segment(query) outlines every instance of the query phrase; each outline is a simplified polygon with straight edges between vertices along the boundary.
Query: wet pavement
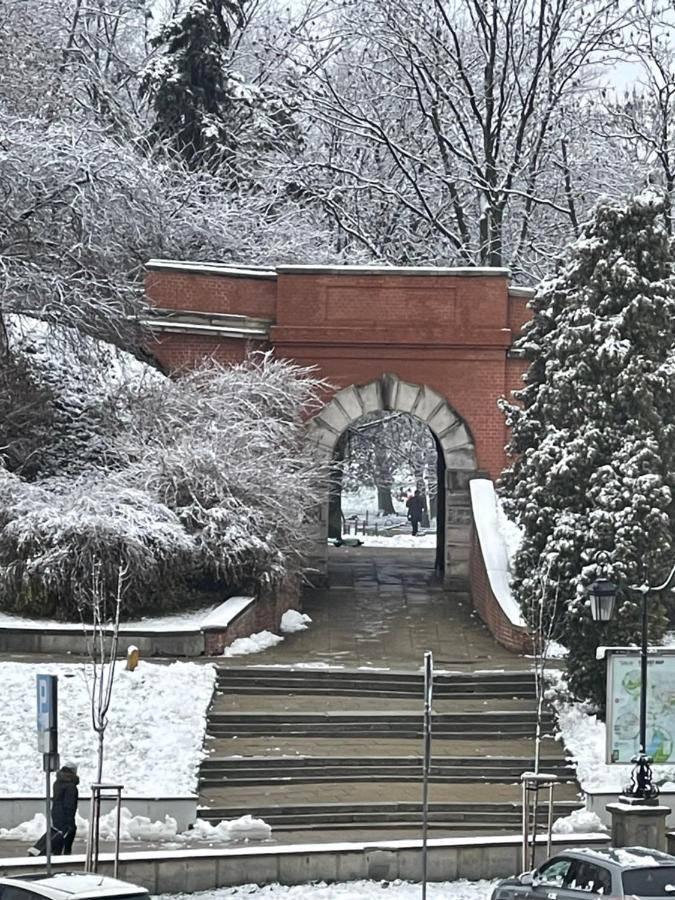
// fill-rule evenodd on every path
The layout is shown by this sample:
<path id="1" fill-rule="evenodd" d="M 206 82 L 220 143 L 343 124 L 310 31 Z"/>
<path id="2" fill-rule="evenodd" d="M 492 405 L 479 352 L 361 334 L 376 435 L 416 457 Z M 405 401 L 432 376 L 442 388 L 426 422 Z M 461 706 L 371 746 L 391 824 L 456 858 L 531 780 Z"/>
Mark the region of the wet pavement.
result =
<path id="1" fill-rule="evenodd" d="M 338 665 L 346 667 L 377 666 L 402 670 L 417 670 L 422 664 L 425 651 L 432 650 L 435 667 L 457 670 L 530 668 L 531 660 L 514 654 L 497 644 L 474 610 L 468 592 L 446 590 L 434 570 L 435 549 L 346 547 L 329 550 L 329 587 L 304 591 L 303 609 L 312 619 L 312 625 L 305 631 L 287 636 L 281 644 L 254 656 L 229 658 L 222 661 L 225 665 L 290 665 L 296 663 Z"/>

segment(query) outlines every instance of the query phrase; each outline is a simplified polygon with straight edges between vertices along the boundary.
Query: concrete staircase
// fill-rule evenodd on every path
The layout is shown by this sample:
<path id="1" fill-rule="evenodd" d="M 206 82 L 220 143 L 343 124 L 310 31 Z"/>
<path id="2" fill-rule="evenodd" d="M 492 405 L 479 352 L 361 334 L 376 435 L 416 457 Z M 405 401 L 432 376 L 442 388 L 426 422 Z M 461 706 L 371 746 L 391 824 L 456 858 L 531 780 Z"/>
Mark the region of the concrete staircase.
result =
<path id="1" fill-rule="evenodd" d="M 214 822 L 250 813 L 266 820 L 278 834 L 308 833 L 315 839 L 338 837 L 348 831 L 380 837 L 397 837 L 419 826 L 421 813 L 423 676 L 409 672 L 366 670 L 221 667 L 208 721 L 210 755 L 202 764 L 200 774 L 200 817 Z M 527 671 L 442 674 L 435 679 L 429 820 L 434 835 L 518 832 L 521 826 L 520 775 L 533 767 L 536 709 L 534 679 Z M 559 745 L 549 737 L 543 740 L 541 770 L 560 776 L 565 781 L 557 790 L 556 817 L 580 806 L 573 771 Z M 544 711 L 544 731 L 554 730 L 551 710 Z"/>

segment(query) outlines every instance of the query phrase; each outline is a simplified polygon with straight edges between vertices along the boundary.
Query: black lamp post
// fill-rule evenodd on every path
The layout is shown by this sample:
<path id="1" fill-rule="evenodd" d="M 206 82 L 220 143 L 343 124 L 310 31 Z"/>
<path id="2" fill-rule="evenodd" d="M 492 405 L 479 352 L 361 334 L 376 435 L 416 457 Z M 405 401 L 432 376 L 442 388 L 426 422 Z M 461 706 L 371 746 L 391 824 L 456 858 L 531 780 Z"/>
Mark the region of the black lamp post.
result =
<path id="1" fill-rule="evenodd" d="M 631 783 L 624 793 L 632 799 L 643 801 L 655 800 L 658 794 L 658 787 L 652 782 L 651 759 L 646 753 L 646 720 L 648 661 L 648 634 L 647 597 L 649 593 L 657 593 L 670 588 L 675 577 L 675 566 L 662 586 L 651 588 L 646 585 L 638 587 L 627 587 L 628 591 L 641 593 L 642 600 L 641 645 L 640 651 L 641 681 L 639 717 L 639 754 L 631 760 L 635 764 L 631 777 Z M 600 622 L 607 622 L 611 619 L 615 604 L 617 585 L 602 576 L 587 589 L 593 620 Z"/>

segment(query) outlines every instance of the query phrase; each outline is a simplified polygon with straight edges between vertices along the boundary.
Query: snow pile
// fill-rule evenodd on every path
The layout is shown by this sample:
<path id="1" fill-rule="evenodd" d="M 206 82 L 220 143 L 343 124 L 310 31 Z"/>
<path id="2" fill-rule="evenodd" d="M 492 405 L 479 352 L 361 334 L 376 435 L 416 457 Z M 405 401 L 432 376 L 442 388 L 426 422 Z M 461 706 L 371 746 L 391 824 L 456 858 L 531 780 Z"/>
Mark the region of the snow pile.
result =
<path id="1" fill-rule="evenodd" d="M 547 644 L 546 653 L 547 658 L 552 659 L 561 659 L 567 657 L 569 652 L 568 649 L 558 642 L 556 641 L 551 641 Z"/>
<path id="2" fill-rule="evenodd" d="M 290 634 L 301 631 L 306 630 L 312 621 L 311 617 L 305 614 L 289 608 L 282 616 L 280 624 L 280 630 L 286 634 Z"/>
<path id="3" fill-rule="evenodd" d="M 196 839 L 204 841 L 225 841 L 223 842 L 254 840 L 267 840 L 271 837 L 272 827 L 262 820 L 247 814 L 235 820 L 222 821 L 215 826 L 208 822 L 198 819 L 191 830 L 182 834 L 187 839 Z"/>
<path id="4" fill-rule="evenodd" d="M 284 638 L 269 631 L 265 630 L 243 638 L 239 638 L 233 641 L 233 643 L 224 649 L 223 656 L 228 657 L 234 657 L 253 654 L 261 652 L 274 646 L 284 640 Z"/>
<path id="5" fill-rule="evenodd" d="M 213 692 L 215 673 L 214 666 L 183 662 L 161 665 L 142 662 L 135 672 L 126 672 L 124 660 L 117 663 L 108 727 L 105 739 L 104 780 L 125 785 L 126 794 L 140 796 L 176 796 L 195 793 L 197 785 L 197 770 L 202 757 L 207 708 Z M 67 664 L 0 662 L 0 694 L 3 698 L 3 726 L 5 733 L 13 735 L 12 752 L 3 754 L 0 760 L 0 794 L 41 794 L 44 788 L 41 755 L 38 751 L 35 733 L 35 686 L 37 673 L 59 675 L 59 727 L 61 752 L 78 764 L 81 783 L 84 787 L 95 781 L 96 741 L 91 726 L 91 713 L 88 687 L 91 683 L 91 666 L 87 664 Z"/>
<path id="6" fill-rule="evenodd" d="M 511 588 L 512 564 L 513 554 L 517 548 L 516 537 L 511 533 L 507 536 L 507 521 L 496 494 L 493 482 L 488 479 L 475 479 L 470 482 L 470 491 L 473 515 L 485 567 L 491 589 L 504 614 L 511 623 L 519 627 L 526 625 L 522 612 Z"/>
<path id="7" fill-rule="evenodd" d="M 579 809 L 573 811 L 569 816 L 558 818 L 553 824 L 552 829 L 553 833 L 560 834 L 587 834 L 599 832 L 605 832 L 607 829 L 597 814 L 584 809 Z"/>
<path id="8" fill-rule="evenodd" d="M 224 820 L 215 825 L 198 818 L 193 828 L 179 833 L 176 819 L 166 814 L 163 821 L 153 821 L 148 817 L 140 815 L 134 816 L 128 808 L 123 806 L 120 812 L 120 840 L 126 842 L 216 842 L 227 843 L 270 839 L 272 828 L 263 820 L 246 815 L 234 820 Z M 46 823 L 44 814 L 38 813 L 29 821 L 10 829 L 0 828 L 0 840 L 14 840 L 33 844 L 45 833 Z M 100 822 L 100 839 L 104 841 L 115 840 L 116 810 L 112 809 L 109 813 L 102 816 Z M 86 838 L 89 831 L 89 821 L 78 814 L 76 818 L 78 838 Z"/>
<path id="9" fill-rule="evenodd" d="M 263 900 L 381 900 L 420 900 L 420 883 L 411 883 L 397 879 L 393 881 L 356 881 L 345 883 L 330 883 L 320 882 L 290 886 L 275 884 L 261 886 L 250 884 L 204 892 L 189 895 L 190 900 L 226 900 L 243 897 Z M 488 900 L 498 881 L 476 881 L 458 880 L 453 882 L 429 883 L 427 887 L 427 900 Z M 173 900 L 187 895 L 160 895 L 155 900 Z"/>
<path id="10" fill-rule="evenodd" d="M 0 840 L 13 840 L 30 843 L 34 843 L 46 832 L 46 819 L 44 814 L 38 812 L 32 819 L 13 828 L 0 828 Z"/>

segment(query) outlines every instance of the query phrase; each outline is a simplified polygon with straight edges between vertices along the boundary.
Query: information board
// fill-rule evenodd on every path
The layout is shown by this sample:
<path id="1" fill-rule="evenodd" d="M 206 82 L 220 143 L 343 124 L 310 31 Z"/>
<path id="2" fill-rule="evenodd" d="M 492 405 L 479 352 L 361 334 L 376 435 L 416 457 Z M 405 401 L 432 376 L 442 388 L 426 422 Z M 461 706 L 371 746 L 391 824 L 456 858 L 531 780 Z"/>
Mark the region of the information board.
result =
<path id="1" fill-rule="evenodd" d="M 608 656 L 607 677 L 607 763 L 628 764 L 639 752 L 640 695 L 641 685 L 640 656 L 638 650 L 626 652 L 610 652 Z M 675 763 L 675 651 L 655 651 L 650 649 L 648 661 L 646 720 L 646 751 L 656 764 Z"/>

